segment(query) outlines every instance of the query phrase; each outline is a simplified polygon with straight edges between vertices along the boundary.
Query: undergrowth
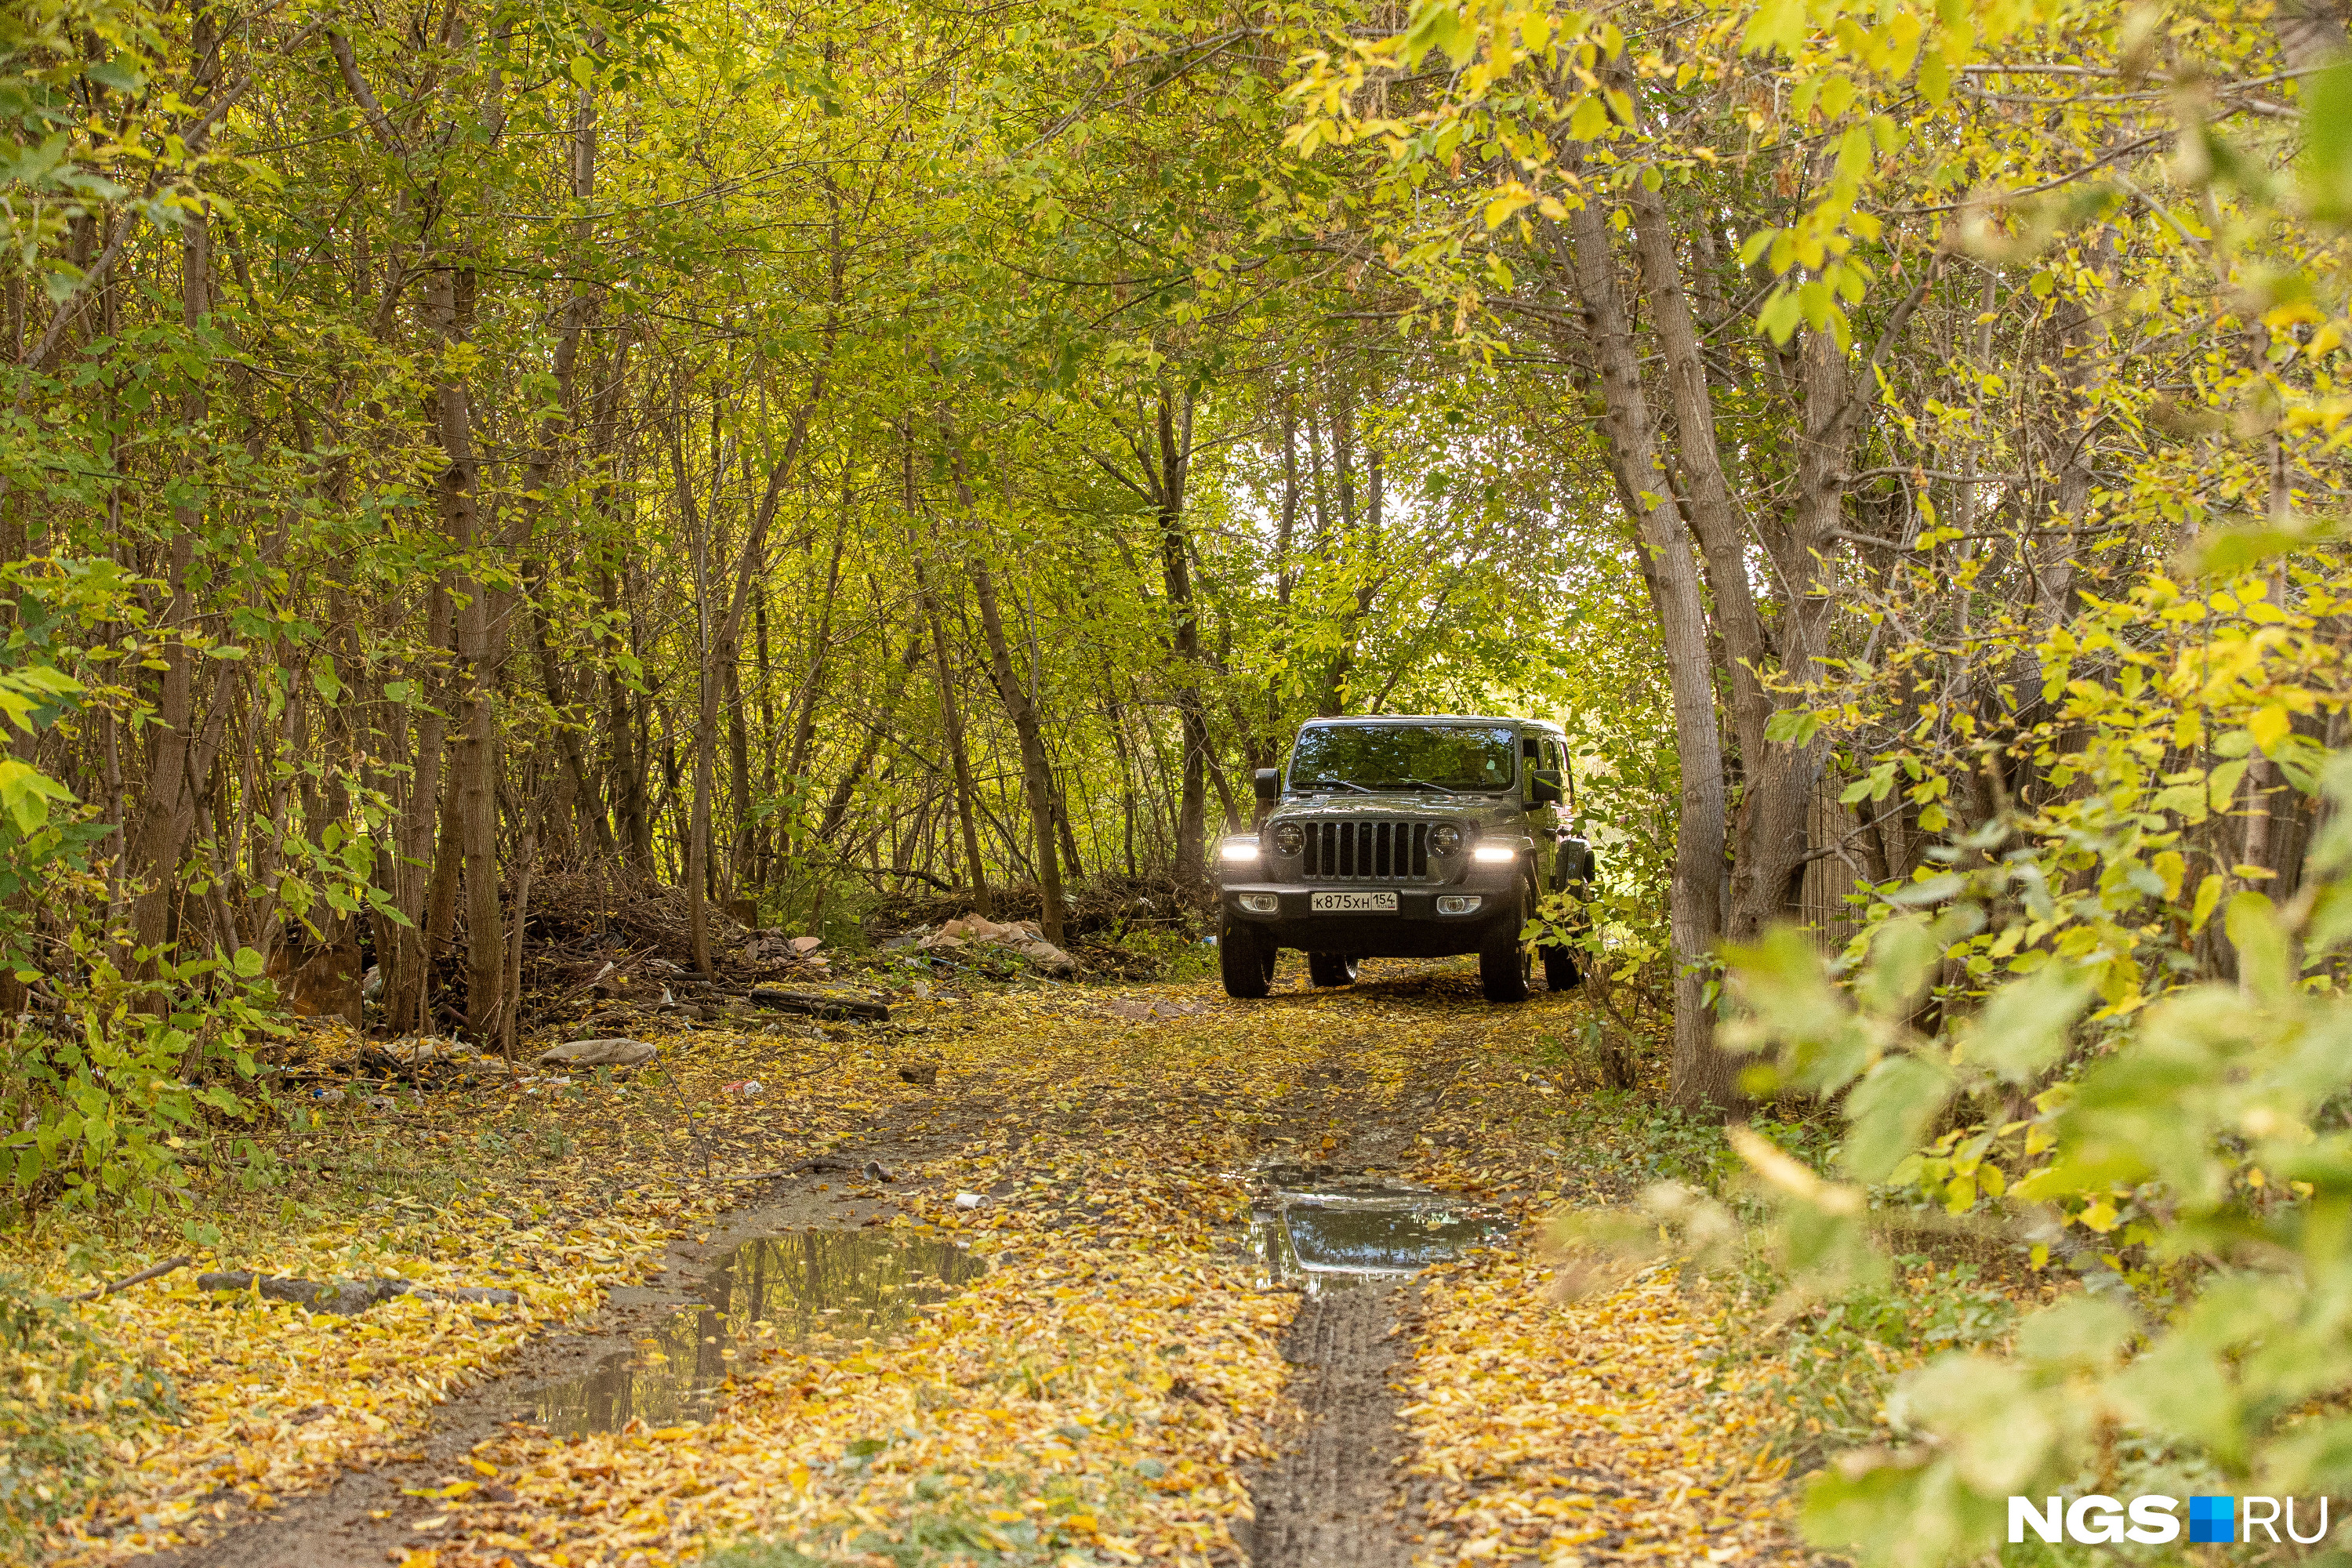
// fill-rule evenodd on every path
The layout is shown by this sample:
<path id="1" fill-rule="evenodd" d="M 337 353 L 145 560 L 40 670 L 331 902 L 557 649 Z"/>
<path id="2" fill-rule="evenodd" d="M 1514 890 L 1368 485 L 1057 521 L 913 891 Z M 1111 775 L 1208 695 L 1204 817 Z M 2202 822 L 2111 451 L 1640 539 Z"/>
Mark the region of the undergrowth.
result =
<path id="1" fill-rule="evenodd" d="M 1885 1400 L 1898 1375 L 1935 1355 L 1996 1344 L 2006 1339 L 2019 1309 L 2008 1294 L 1981 1279 L 1973 1264 L 1945 1264 L 1916 1252 L 1900 1257 L 1891 1283 L 1861 1287 L 1777 1314 L 1768 1305 L 1782 1296 L 1789 1281 L 1759 1249 L 1729 1284 L 1717 1319 L 1725 1331 L 1717 1360 L 1717 1375 L 1737 1374 L 1783 1414 L 1768 1439 L 1770 1455 L 1789 1458 L 1797 1471 L 1812 1469 L 1835 1452 L 1889 1440 Z"/>
<path id="2" fill-rule="evenodd" d="M 123 1458 L 131 1433 L 150 1422 L 177 1414 L 177 1396 L 165 1377 L 125 1357 L 120 1350 L 77 1321 L 70 1306 L 33 1290 L 19 1276 L 0 1273 L 0 1555 L 25 1562 L 41 1531 L 78 1512 Z"/>

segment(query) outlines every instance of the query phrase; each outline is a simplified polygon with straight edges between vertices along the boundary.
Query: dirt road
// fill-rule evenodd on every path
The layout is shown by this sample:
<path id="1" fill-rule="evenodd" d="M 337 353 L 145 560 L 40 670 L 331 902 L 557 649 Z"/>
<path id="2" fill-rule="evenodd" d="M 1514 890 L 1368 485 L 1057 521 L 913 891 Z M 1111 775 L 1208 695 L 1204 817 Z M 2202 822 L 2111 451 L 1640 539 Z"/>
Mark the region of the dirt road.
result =
<path id="1" fill-rule="evenodd" d="M 1559 1203 L 1622 1185 L 1561 1141 L 1576 996 L 1490 1009 L 1465 968 L 1388 963 L 1345 992 L 1308 994 L 1288 971 L 1266 1002 L 1234 1004 L 1204 986 L 1066 987 L 904 1007 L 889 1029 L 798 1039 L 705 1034 L 661 1042 L 677 1065 L 682 1116 L 602 1137 L 593 1119 L 624 1114 L 625 1094 L 566 1106 L 581 1141 L 612 1148 L 609 1191 L 676 1170 L 703 1215 L 637 1284 L 368 1449 L 337 1484 L 294 1498 L 172 1483 L 166 1455 L 151 1477 L 195 1541 L 167 1560 L 193 1565 L 670 1563 L 740 1542 L 748 1563 L 1256 1563 L 1266 1568 L 1472 1561 L 1761 1563 L 1793 1559 L 1777 1516 L 1778 1478 L 1746 1462 L 1757 1410 L 1710 1370 L 1704 1313 L 1659 1276 L 1573 1306 L 1554 1301 L 1534 1222 Z M 131 1556 L 139 1531 L 118 1528 L 89 1556 Z M 1410 1279 L 1359 1271 L 1428 1263 Z"/>

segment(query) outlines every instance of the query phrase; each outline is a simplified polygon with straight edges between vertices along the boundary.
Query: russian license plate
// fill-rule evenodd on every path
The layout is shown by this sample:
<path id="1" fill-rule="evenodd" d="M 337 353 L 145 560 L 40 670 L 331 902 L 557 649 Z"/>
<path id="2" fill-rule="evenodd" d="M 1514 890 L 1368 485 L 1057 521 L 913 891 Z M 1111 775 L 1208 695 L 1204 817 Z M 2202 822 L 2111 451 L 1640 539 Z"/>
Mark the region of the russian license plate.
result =
<path id="1" fill-rule="evenodd" d="M 1394 912 L 1399 909 L 1398 895 L 1395 891 L 1319 891 L 1311 894 L 1310 909 L 1314 912 Z"/>

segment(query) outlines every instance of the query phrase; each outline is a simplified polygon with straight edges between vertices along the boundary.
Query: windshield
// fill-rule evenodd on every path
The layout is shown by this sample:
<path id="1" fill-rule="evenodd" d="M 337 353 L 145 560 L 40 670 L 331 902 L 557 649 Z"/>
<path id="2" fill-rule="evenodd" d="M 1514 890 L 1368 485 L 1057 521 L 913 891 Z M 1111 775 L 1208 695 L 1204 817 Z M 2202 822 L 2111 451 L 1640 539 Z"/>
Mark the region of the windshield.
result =
<path id="1" fill-rule="evenodd" d="M 1498 791 L 1512 785 L 1517 745 L 1514 731 L 1498 725 L 1434 724 L 1315 725 L 1301 730 L 1290 759 L 1289 784 L 1293 789 L 1352 786 L 1366 790 L 1433 788 L 1444 791 Z"/>

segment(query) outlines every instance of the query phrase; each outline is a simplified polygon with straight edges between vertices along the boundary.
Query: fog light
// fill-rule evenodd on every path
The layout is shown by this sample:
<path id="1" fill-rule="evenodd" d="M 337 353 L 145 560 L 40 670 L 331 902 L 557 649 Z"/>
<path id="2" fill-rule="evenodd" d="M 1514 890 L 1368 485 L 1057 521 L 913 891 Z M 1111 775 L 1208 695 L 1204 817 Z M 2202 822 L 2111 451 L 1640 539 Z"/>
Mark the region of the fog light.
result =
<path id="1" fill-rule="evenodd" d="M 1473 860 L 1485 863 L 1501 863 L 1516 859 L 1518 852 L 1516 847 L 1506 844 L 1480 844 L 1472 852 Z"/>
<path id="2" fill-rule="evenodd" d="M 1443 915 L 1460 915 L 1473 913 L 1481 906 L 1482 899 L 1478 896 L 1441 896 L 1436 900 L 1436 910 Z"/>
<path id="3" fill-rule="evenodd" d="M 1242 908 L 1247 911 L 1260 913 L 1273 913 L 1277 911 L 1279 905 L 1278 895 L 1266 893 L 1247 893 L 1237 896 Z M 1477 900 L 1472 900 L 1474 905 Z"/>

